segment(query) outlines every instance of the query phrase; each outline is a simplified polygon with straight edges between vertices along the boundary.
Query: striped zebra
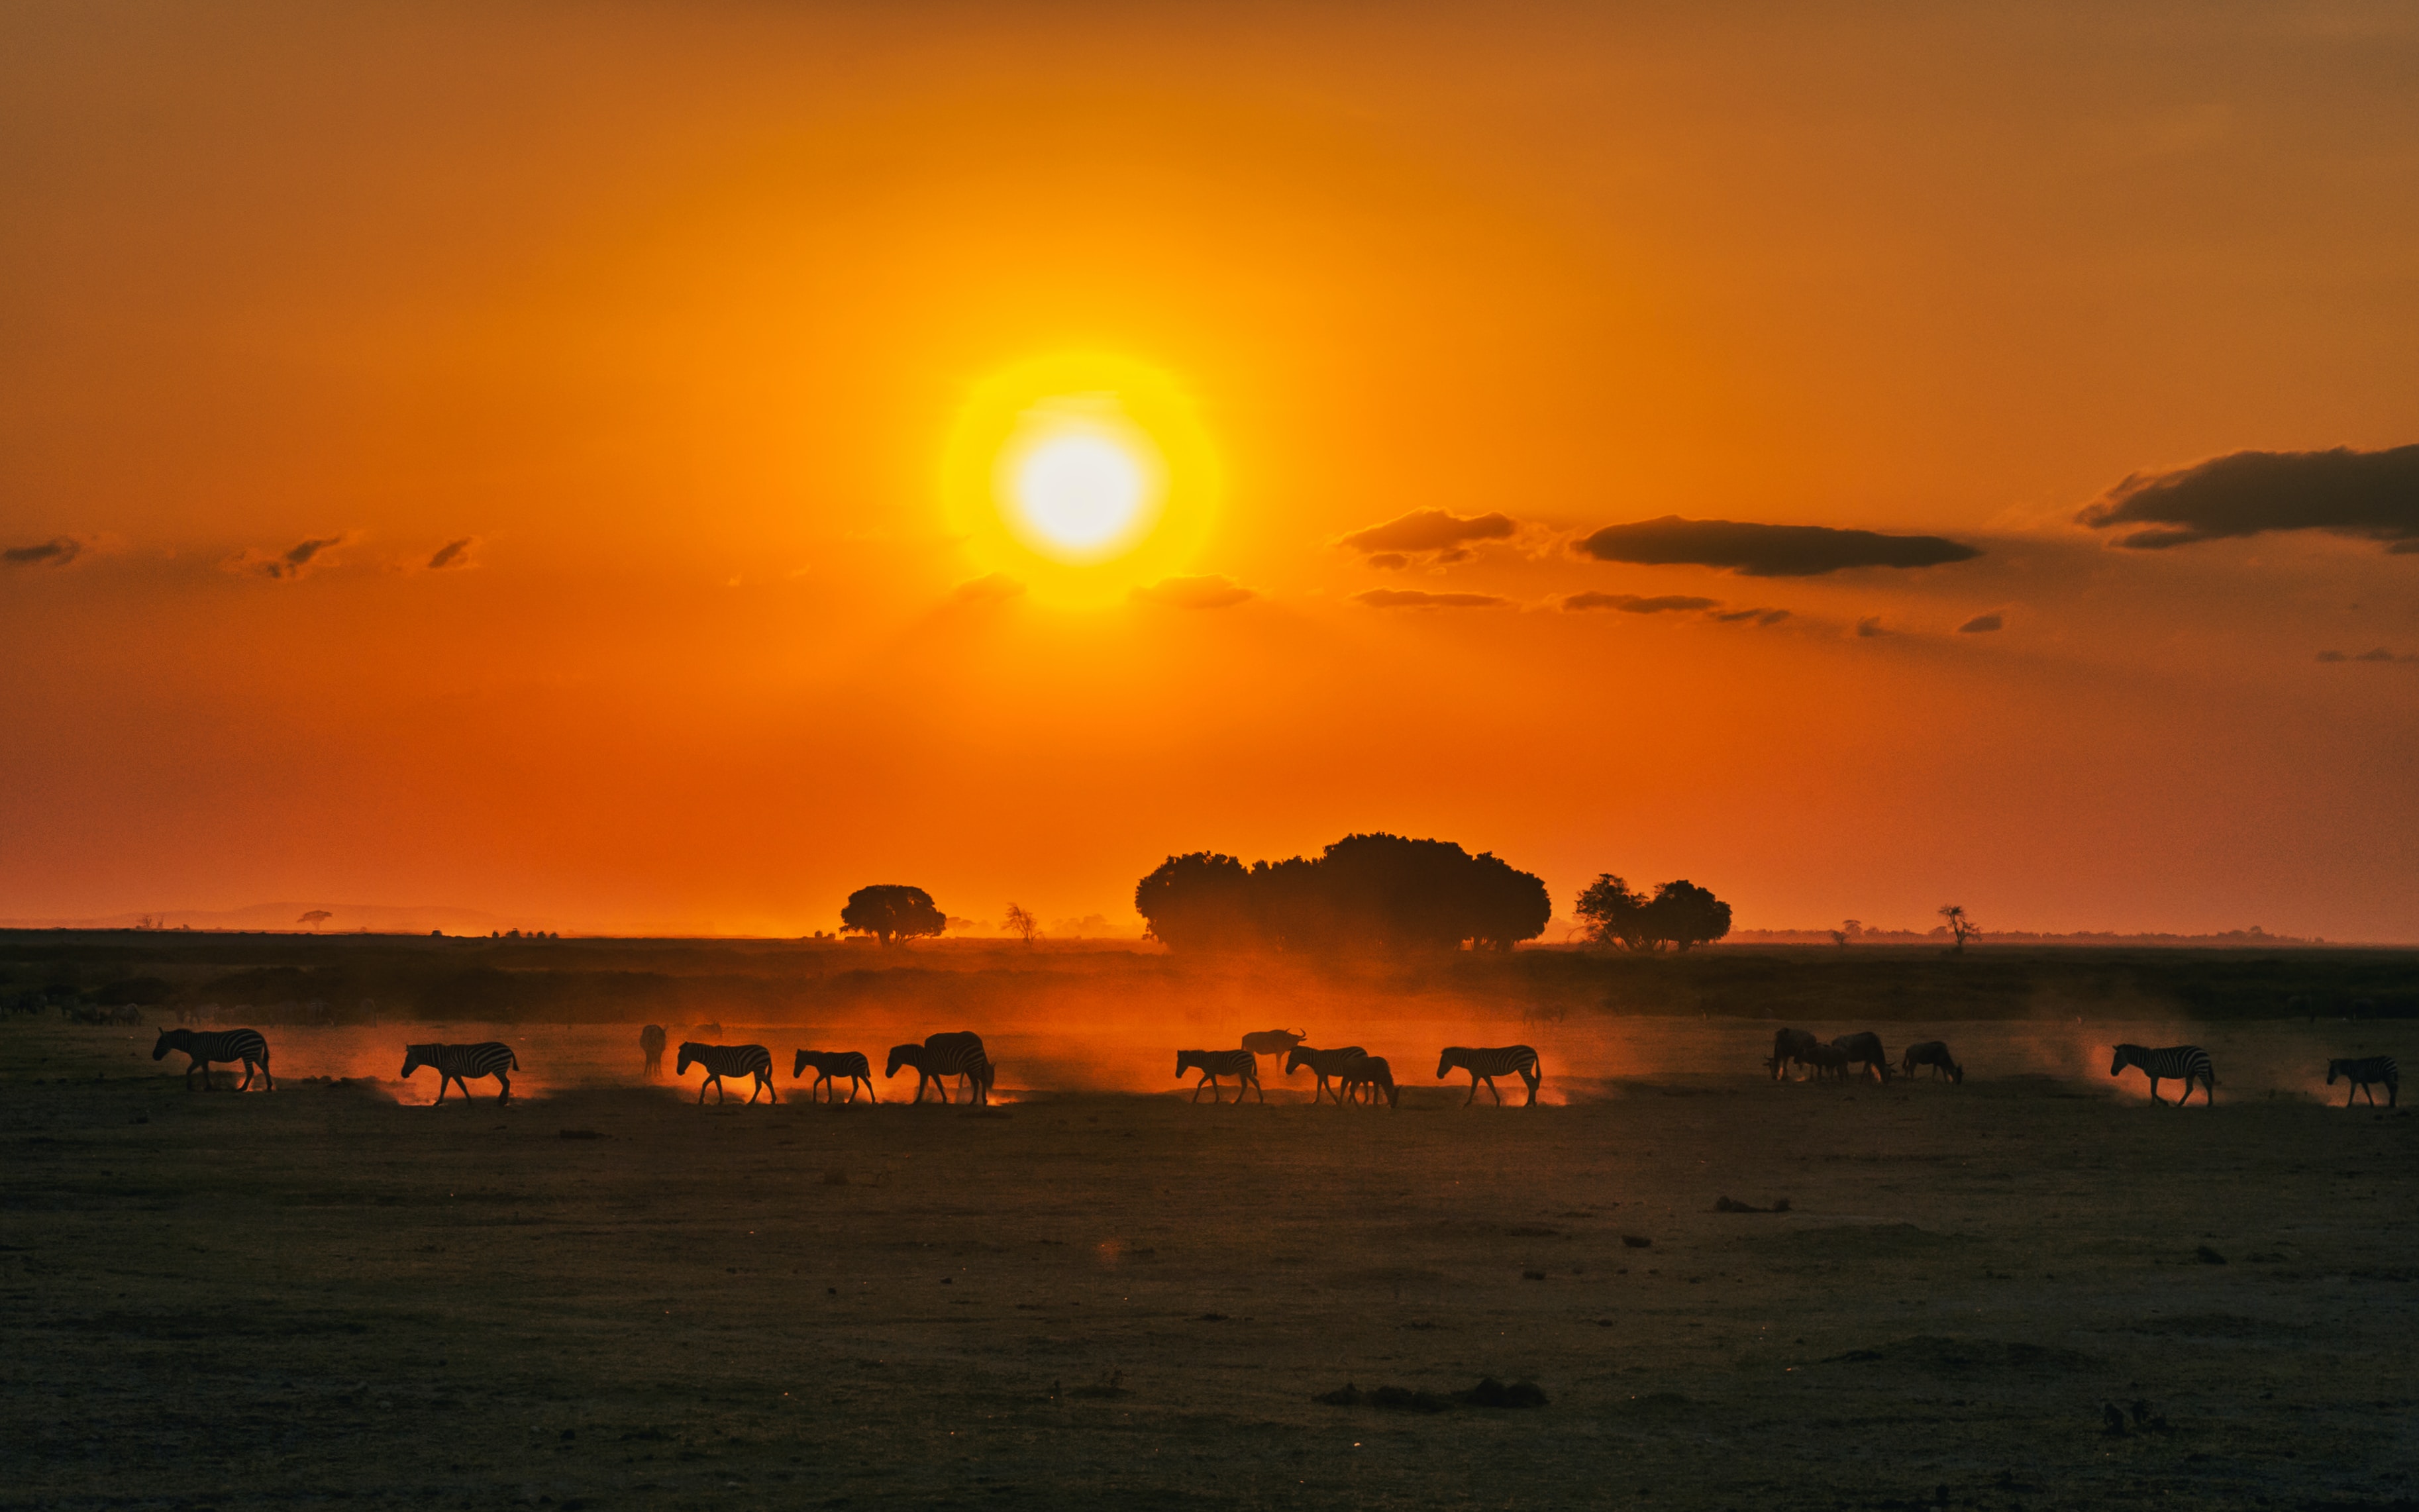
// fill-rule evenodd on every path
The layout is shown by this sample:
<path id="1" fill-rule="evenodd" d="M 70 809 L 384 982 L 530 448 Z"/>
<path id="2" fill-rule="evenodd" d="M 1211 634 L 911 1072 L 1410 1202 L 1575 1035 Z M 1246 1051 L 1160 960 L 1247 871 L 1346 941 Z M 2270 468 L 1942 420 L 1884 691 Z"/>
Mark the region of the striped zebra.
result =
<path id="1" fill-rule="evenodd" d="M 256 1068 L 270 1091 L 274 1089 L 274 1081 L 270 1070 L 270 1052 L 266 1040 L 258 1031 L 248 1028 L 208 1031 L 181 1028 L 162 1028 L 151 1057 L 157 1062 L 173 1050 L 183 1052 L 193 1058 L 186 1074 L 186 1088 L 191 1090 L 193 1073 L 198 1070 L 202 1074 L 204 1090 L 211 1089 L 209 1065 L 213 1062 L 242 1062 L 245 1076 L 238 1090 L 249 1089 Z"/>
<path id="2" fill-rule="evenodd" d="M 1256 1053 L 1247 1047 L 1231 1050 L 1181 1050 L 1178 1052 L 1175 1075 L 1179 1078 L 1191 1071 L 1200 1071 L 1202 1079 L 1196 1085 L 1192 1101 L 1197 1103 L 1198 1092 L 1206 1087 L 1213 1092 L 1213 1104 L 1220 1100 L 1218 1078 L 1223 1075 L 1234 1078 L 1239 1082 L 1236 1106 L 1240 1106 L 1243 1087 L 1248 1086 L 1265 1103 L 1265 1096 L 1260 1084 Z"/>
<path id="3" fill-rule="evenodd" d="M 1313 1094 L 1315 1106 L 1324 1096 L 1333 1095 L 1330 1086 L 1331 1078 L 1341 1078 L 1356 1060 L 1365 1058 L 1366 1051 L 1359 1046 L 1321 1049 L 1299 1045 L 1287 1053 L 1284 1073 L 1289 1077 L 1298 1069 L 1305 1066 L 1314 1071 L 1317 1082 Z"/>
<path id="4" fill-rule="evenodd" d="M 2115 1045 L 2110 1075 L 2117 1076 L 2129 1065 L 2141 1067 L 2149 1079 L 2149 1094 L 2154 1103 L 2163 1103 L 2158 1095 L 2158 1086 L 2163 1079 L 2182 1079 L 2187 1088 L 2175 1105 L 2181 1106 L 2188 1101 L 2196 1080 L 2202 1086 L 2206 1104 L 2213 1105 L 2214 1078 L 2212 1062 L 2205 1049 L 2189 1045 L 2152 1049 L 2132 1044 Z"/>
<path id="5" fill-rule="evenodd" d="M 928 1082 L 938 1088 L 946 1105 L 952 1101 L 947 1079 L 952 1075 L 962 1078 L 961 1087 L 971 1087 L 970 1102 L 987 1104 L 996 1070 L 988 1057 L 979 1036 L 967 1030 L 932 1035 L 920 1045 L 910 1043 L 894 1046 L 889 1054 L 885 1078 L 895 1077 L 902 1066 L 915 1068 L 918 1074 L 917 1092 L 911 1103 L 921 1103 Z"/>
<path id="6" fill-rule="evenodd" d="M 687 1041 L 680 1045 L 675 1077 L 683 1077 L 693 1063 L 701 1065 L 707 1072 L 698 1101 L 701 1105 L 709 1086 L 716 1092 L 717 1103 L 728 1100 L 722 1078 L 734 1075 L 755 1077 L 748 1103 L 752 1104 L 760 1093 L 770 1095 L 774 1104 L 778 1102 L 772 1076 L 772 1058 L 767 1048 L 758 1043 L 733 1046 Z"/>
<path id="7" fill-rule="evenodd" d="M 642 1028 L 639 1042 L 645 1058 L 643 1074 L 649 1078 L 659 1078 L 661 1074 L 661 1063 L 667 1041 L 666 1032 L 660 1025 L 649 1024 Z"/>
<path id="8" fill-rule="evenodd" d="M 507 1072 L 519 1069 L 515 1052 L 506 1043 L 492 1041 L 474 1044 L 452 1045 L 441 1043 L 408 1044 L 406 1057 L 400 1075 L 407 1080 L 422 1066 L 432 1066 L 440 1072 L 439 1090 L 435 1103 L 441 1104 L 450 1083 L 459 1083 L 467 1100 L 470 1096 L 466 1078 L 493 1076 L 500 1082 L 499 1104 L 509 1103 L 512 1091 Z"/>
<path id="9" fill-rule="evenodd" d="M 1531 1046 L 1518 1045 L 1505 1047 L 1483 1048 L 1450 1046 L 1443 1050 L 1436 1075 L 1441 1080 L 1456 1067 L 1469 1071 L 1472 1078 L 1465 1107 L 1473 1102 L 1478 1084 L 1484 1080 L 1500 1106 L 1502 1099 L 1493 1078 L 1517 1072 L 1528 1086 L 1527 1105 L 1533 1106 L 1543 1075 L 1538 1053 Z"/>
<path id="10" fill-rule="evenodd" d="M 828 1086 L 827 1101 L 837 1101 L 837 1077 L 850 1080 L 852 1103 L 855 1099 L 860 1082 L 871 1100 L 878 1103 L 878 1097 L 873 1095 L 868 1057 L 862 1052 L 817 1052 L 801 1049 L 795 1052 L 793 1074 L 793 1081 L 802 1075 L 808 1067 L 813 1066 L 819 1073 L 809 1091 L 809 1100 L 813 1101 L 816 1089 Z"/>
<path id="11" fill-rule="evenodd" d="M 1364 1056 L 1348 1066 L 1340 1078 L 1342 1096 L 1348 1100 L 1358 1092 L 1365 1095 L 1369 1105 L 1373 1107 L 1379 1096 L 1383 1095 L 1391 1109 L 1398 1106 L 1400 1089 L 1392 1074 L 1389 1061 L 1384 1057 Z"/>
<path id="12" fill-rule="evenodd" d="M 2372 1107 L 2375 1102 L 2371 1084 L 2382 1083 L 2389 1088 L 2389 1108 L 2398 1104 L 2398 1068 L 2395 1057 L 2380 1056 L 2360 1058 L 2339 1058 L 2329 1061 L 2327 1083 L 2331 1088 L 2340 1075 L 2350 1081 L 2346 1106 L 2350 1108 L 2355 1096 L 2365 1091 Z"/>

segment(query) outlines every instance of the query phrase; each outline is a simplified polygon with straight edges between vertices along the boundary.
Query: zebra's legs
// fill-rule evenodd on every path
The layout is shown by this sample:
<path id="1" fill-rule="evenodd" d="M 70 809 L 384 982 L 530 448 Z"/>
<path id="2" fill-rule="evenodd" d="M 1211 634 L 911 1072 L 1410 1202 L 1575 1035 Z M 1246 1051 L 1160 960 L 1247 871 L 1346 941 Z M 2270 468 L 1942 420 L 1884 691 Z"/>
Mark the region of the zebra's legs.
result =
<path id="1" fill-rule="evenodd" d="M 2163 1101 L 2158 1094 L 2160 1078 L 2152 1074 L 2149 1078 L 2149 1096 L 2154 1104 L 2164 1105 Z"/>
<path id="2" fill-rule="evenodd" d="M 497 1076 L 501 1086 L 501 1089 L 498 1100 L 500 1105 L 510 1103 L 511 1097 L 511 1087 L 508 1077 L 500 1072 Z"/>
<path id="3" fill-rule="evenodd" d="M 1543 1075 L 1540 1071 L 1523 1071 L 1522 1075 L 1528 1086 L 1528 1095 L 1525 1106 L 1534 1106 Z"/>
<path id="4" fill-rule="evenodd" d="M 1500 1091 L 1493 1077 L 1488 1075 L 1486 1080 L 1487 1085 L 1495 1102 L 1495 1105 L 1501 1106 L 1502 1102 Z"/>

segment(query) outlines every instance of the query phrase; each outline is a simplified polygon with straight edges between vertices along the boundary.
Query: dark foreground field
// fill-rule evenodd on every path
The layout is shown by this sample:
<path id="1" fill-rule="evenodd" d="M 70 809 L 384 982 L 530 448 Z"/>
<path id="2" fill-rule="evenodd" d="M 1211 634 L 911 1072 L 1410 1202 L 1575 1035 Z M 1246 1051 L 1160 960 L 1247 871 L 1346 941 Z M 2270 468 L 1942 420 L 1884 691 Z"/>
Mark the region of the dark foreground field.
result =
<path id="1" fill-rule="evenodd" d="M 1415 1066 L 1403 1111 L 1190 1107 L 1163 1096 L 1031 1094 L 1000 1109 L 694 1107 L 680 1091 L 617 1084 L 624 1029 L 514 1106 L 420 1106 L 434 1088 L 317 1081 L 300 1043 L 274 1095 L 185 1095 L 124 1032 L 0 1027 L 0 1274 L 8 1319 L 0 1363 L 0 1506 L 2409 1506 L 2419 1493 L 2412 1347 L 2419 1329 L 2419 1119 L 2329 1107 L 2246 1074 L 2255 1060 L 2307 1058 L 2306 1028 L 2238 1028 L 2223 1048 L 2217 1109 L 2154 1110 L 2091 1072 L 2030 1071 L 1878 1090 L 1766 1084 L 1752 1072 L 1767 1026 L 1711 1021 L 1537 1110 L 1456 1107 Z M 1541 1386 L 1548 1405 L 1416 1412 L 1317 1401 L 1348 1382 L 1448 1395 L 1489 1377 Z M 2362 1045 L 2419 1060 L 2396 1026 L 2365 1027 Z M 1786 1214 L 1715 1212 L 1719 1197 L 1791 1204 Z M 1960 1053 L 1989 1065 L 1995 1047 L 1977 1028 Z"/>

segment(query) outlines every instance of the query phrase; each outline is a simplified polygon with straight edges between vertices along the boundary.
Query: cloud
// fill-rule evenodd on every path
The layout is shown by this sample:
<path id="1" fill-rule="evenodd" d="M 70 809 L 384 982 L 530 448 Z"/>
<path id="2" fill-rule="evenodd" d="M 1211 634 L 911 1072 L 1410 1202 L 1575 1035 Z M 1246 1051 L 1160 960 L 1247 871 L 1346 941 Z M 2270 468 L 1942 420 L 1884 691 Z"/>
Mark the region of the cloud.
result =
<path id="1" fill-rule="evenodd" d="M 2396 655 L 2385 648 L 2380 647 L 2351 656 L 2336 651 L 2321 651 L 2315 659 L 2322 663 L 2399 663 L 2419 662 L 2419 655 Z"/>
<path id="2" fill-rule="evenodd" d="M 1562 600 L 1562 609 L 1572 612 L 1601 609 L 1641 614 L 1710 609 L 1718 607 L 1720 600 L 1689 595 L 1660 595 L 1652 597 L 1622 594 L 1610 594 L 1592 591 L 1570 594 Z"/>
<path id="3" fill-rule="evenodd" d="M 1412 557 L 1425 557 L 1441 565 L 1468 559 L 1470 543 L 1511 538 L 1518 529 L 1518 522 L 1500 512 L 1464 518 L 1436 507 L 1410 511 L 1383 523 L 1337 537 L 1334 545 L 1367 555 L 1372 565 L 1393 568 L 1405 567 Z"/>
<path id="4" fill-rule="evenodd" d="M 1025 593 L 1025 584 L 1003 572 L 996 572 L 962 582 L 953 589 L 950 595 L 952 601 L 963 604 L 998 604 L 1016 598 Z"/>
<path id="5" fill-rule="evenodd" d="M 1858 638 L 1872 638 L 1883 636 L 1888 633 L 1881 626 L 1879 615 L 1861 618 L 1857 624 L 1855 633 Z"/>
<path id="6" fill-rule="evenodd" d="M 85 550 L 85 543 L 74 537 L 59 536 L 46 542 L 0 549 L 0 563 L 9 567 L 29 566 L 64 567 L 75 561 Z"/>
<path id="7" fill-rule="evenodd" d="M 1959 626 L 1959 633 L 1980 633 L 2000 631 L 2004 626 L 2003 616 L 1995 611 L 1974 617 Z"/>
<path id="8" fill-rule="evenodd" d="M 2322 452 L 2238 452 L 2169 471 L 2132 474 L 2077 515 L 2077 521 L 2098 531 L 2126 524 L 2149 526 L 2118 538 L 2118 546 L 2134 549 L 2159 549 L 2215 539 L 2285 531 L 2311 530 L 2385 542 L 2391 553 L 2419 553 L 2419 444 L 2365 453 L 2343 447 Z"/>
<path id="9" fill-rule="evenodd" d="M 1750 608 L 1714 613 L 1709 617 L 1720 623 L 1738 623 L 1751 621 L 1765 626 L 1776 625 L 1790 617 L 1791 611 L 1785 609 Z"/>
<path id="10" fill-rule="evenodd" d="M 1981 555 L 1980 550 L 1941 537 L 1887 535 L 1860 530 L 1688 519 L 1668 515 L 1655 519 L 1605 527 L 1573 543 L 1575 552 L 1604 561 L 1643 564 L 1691 564 L 1729 568 L 1748 577 L 1808 577 L 1855 567 L 1913 568 L 1969 560 Z"/>
<path id="11" fill-rule="evenodd" d="M 333 551 L 350 539 L 348 532 L 332 537 L 306 540 L 281 553 L 266 556 L 249 549 L 227 561 L 223 565 L 231 572 L 284 580 L 298 579 L 331 563 Z"/>
<path id="12" fill-rule="evenodd" d="M 1218 609 L 1240 604 L 1258 596 L 1257 593 L 1221 575 L 1169 577 L 1147 587 L 1135 587 L 1130 595 L 1137 601 L 1189 609 Z"/>
<path id="13" fill-rule="evenodd" d="M 465 537 L 447 543 L 437 550 L 425 563 L 425 570 L 437 570 L 465 568 L 475 565 L 470 553 L 478 543 L 478 537 Z"/>
<path id="14" fill-rule="evenodd" d="M 1476 609 L 1506 607 L 1511 601 L 1501 596 L 1471 593 L 1434 593 L 1402 590 L 1372 589 L 1349 595 L 1352 601 L 1373 609 Z"/>

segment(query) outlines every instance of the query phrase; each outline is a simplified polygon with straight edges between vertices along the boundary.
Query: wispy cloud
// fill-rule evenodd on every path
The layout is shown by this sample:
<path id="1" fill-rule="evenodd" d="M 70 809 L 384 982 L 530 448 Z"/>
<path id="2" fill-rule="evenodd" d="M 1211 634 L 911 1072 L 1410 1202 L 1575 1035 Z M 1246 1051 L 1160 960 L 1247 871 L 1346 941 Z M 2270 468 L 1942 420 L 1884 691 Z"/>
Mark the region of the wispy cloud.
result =
<path id="1" fill-rule="evenodd" d="M 1352 601 L 1372 609 L 1488 609 L 1507 607 L 1511 600 L 1498 595 L 1471 593 L 1434 593 L 1407 590 L 1373 589 L 1348 595 Z"/>
<path id="2" fill-rule="evenodd" d="M 1567 612 L 1604 609 L 1641 614 L 1713 609 L 1721 602 L 1712 598 L 1678 594 L 1648 596 L 1589 591 L 1574 594 L 1564 597 L 1561 607 Z"/>
<path id="3" fill-rule="evenodd" d="M 950 595 L 952 601 L 963 604 L 996 604 L 1015 599 L 1026 592 L 1025 583 L 1003 572 L 996 572 L 962 582 L 953 589 Z"/>
<path id="4" fill-rule="evenodd" d="M 2322 663 L 2405 663 L 2419 662 L 2419 655 L 2396 655 L 2382 646 L 2365 652 L 2351 655 L 2331 650 L 2319 653 L 2316 659 Z"/>
<path id="5" fill-rule="evenodd" d="M 2391 553 L 2419 553 L 2419 443 L 2371 453 L 2341 447 L 2320 452 L 2239 452 L 2180 469 L 2130 475 L 2075 517 L 2095 531 L 2126 525 L 2148 526 L 2118 538 L 2118 546 L 2134 549 L 2162 549 L 2211 540 L 2268 532 L 2311 530 L 2385 542 Z"/>
<path id="6" fill-rule="evenodd" d="M 1179 609 L 1213 609 L 1233 607 L 1258 597 L 1257 591 L 1241 586 L 1223 575 L 1171 577 L 1150 585 L 1132 590 L 1132 597 L 1137 601 Z"/>
<path id="7" fill-rule="evenodd" d="M 1792 611 L 1785 609 L 1748 608 L 1716 612 L 1708 617 L 1719 623 L 1742 623 L 1751 621 L 1762 626 L 1770 626 L 1789 618 Z"/>
<path id="8" fill-rule="evenodd" d="M 1959 633 L 1982 633 L 1998 631 L 2004 628 L 2003 615 L 1996 611 L 1977 616 L 1959 625 Z"/>
<path id="9" fill-rule="evenodd" d="M 440 570 L 468 568 L 475 565 L 472 553 L 479 541 L 478 537 L 465 537 L 446 543 L 427 560 L 424 570 Z"/>
<path id="10" fill-rule="evenodd" d="M 331 537 L 305 540 L 281 553 L 267 554 L 248 549 L 223 563 L 227 571 L 282 580 L 299 579 L 331 563 L 334 551 L 347 543 L 351 536 L 347 532 Z"/>
<path id="11" fill-rule="evenodd" d="M 1917 568 L 1970 560 L 1982 554 L 1980 549 L 1937 536 L 1884 534 L 1868 531 L 1826 527 L 1689 519 L 1671 516 L 1603 528 L 1575 542 L 1572 550 L 1596 560 L 1651 565 L 1690 564 L 1727 568 L 1748 577 L 1810 577 L 1858 567 Z"/>
<path id="12" fill-rule="evenodd" d="M 1457 517 L 1442 509 L 1425 508 L 1409 512 L 1379 525 L 1353 532 L 1337 538 L 1334 545 L 1363 554 L 1369 565 L 1390 569 L 1405 568 L 1416 560 L 1442 565 L 1468 558 L 1473 543 L 1511 538 L 1518 530 L 1518 523 L 1502 512 L 1472 517 Z"/>
<path id="13" fill-rule="evenodd" d="M 76 537 L 60 536 L 44 542 L 21 547 L 0 548 L 0 565 L 14 567 L 35 566 L 64 567 L 73 563 L 85 550 L 85 544 Z"/>
<path id="14" fill-rule="evenodd" d="M 1856 624 L 1855 634 L 1860 638 L 1874 638 L 1887 634 L 1881 625 L 1880 615 L 1863 617 Z"/>

